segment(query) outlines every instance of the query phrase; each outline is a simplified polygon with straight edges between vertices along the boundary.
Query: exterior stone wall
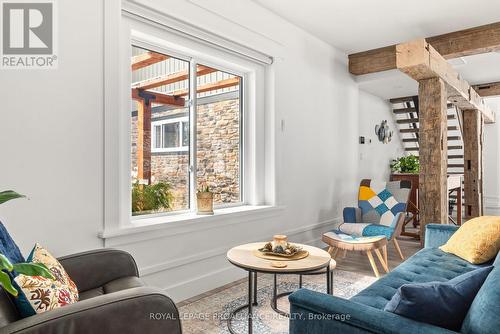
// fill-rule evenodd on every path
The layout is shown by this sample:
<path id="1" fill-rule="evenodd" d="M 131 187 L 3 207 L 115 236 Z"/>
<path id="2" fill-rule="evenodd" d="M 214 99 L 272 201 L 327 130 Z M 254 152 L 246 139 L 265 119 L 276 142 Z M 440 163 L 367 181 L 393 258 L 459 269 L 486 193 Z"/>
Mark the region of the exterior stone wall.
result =
<path id="1" fill-rule="evenodd" d="M 240 202 L 240 112 L 239 99 L 232 98 L 198 105 L 197 116 L 197 178 L 198 184 L 196 189 L 200 189 L 203 184 L 207 184 L 214 193 L 214 203 L 218 204 Z M 171 185 L 174 197 L 173 210 L 187 209 L 189 205 L 189 152 L 165 152 L 163 153 L 152 153 L 151 164 L 152 182 L 164 181 Z M 137 163 L 136 149 L 137 137 L 137 118 L 133 113 L 131 130 L 132 138 L 131 160 L 132 164 L 132 178 L 136 177 Z M 182 108 L 159 112 L 153 112 L 152 121 L 167 117 L 181 117 L 187 114 L 187 108 Z"/>

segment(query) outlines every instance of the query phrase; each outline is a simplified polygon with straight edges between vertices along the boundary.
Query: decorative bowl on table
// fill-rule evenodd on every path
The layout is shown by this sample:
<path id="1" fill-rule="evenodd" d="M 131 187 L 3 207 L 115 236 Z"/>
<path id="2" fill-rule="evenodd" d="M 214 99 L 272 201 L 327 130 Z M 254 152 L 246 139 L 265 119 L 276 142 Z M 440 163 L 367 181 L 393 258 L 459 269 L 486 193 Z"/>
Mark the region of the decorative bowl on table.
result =
<path id="1" fill-rule="evenodd" d="M 288 242 L 286 236 L 281 235 L 273 236 L 273 241 L 265 244 L 263 248 L 257 249 L 262 253 L 268 255 L 273 255 L 283 257 L 291 257 L 302 251 L 302 247 L 293 244 Z"/>

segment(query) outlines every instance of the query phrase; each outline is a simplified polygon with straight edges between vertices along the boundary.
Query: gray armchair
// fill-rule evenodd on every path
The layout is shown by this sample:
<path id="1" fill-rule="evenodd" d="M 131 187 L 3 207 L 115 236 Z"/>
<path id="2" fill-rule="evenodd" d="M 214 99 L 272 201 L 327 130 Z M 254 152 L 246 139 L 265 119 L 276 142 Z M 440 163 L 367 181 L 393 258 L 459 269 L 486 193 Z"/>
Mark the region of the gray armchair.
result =
<path id="1" fill-rule="evenodd" d="M 159 289 L 145 287 L 139 277 L 136 263 L 131 255 L 123 251 L 108 249 L 102 249 L 67 256 L 58 259 L 78 287 L 80 299 L 77 303 L 22 319 L 18 315 L 16 308 L 4 290 L 0 291 L 0 333 L 62 333 L 66 334 L 107 333 L 154 333 L 177 334 L 182 333 L 178 311 L 172 300 Z"/>

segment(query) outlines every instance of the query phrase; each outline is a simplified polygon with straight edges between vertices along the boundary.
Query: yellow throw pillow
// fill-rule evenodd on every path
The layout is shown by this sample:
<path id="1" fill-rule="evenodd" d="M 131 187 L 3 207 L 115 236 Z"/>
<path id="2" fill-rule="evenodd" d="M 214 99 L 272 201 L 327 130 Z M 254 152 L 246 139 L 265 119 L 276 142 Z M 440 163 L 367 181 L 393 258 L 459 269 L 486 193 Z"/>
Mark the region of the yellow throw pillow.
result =
<path id="1" fill-rule="evenodd" d="M 480 264 L 488 261 L 494 258 L 497 254 L 500 248 L 500 216 L 481 216 L 470 220 L 463 224 L 451 237 L 446 244 L 440 247 L 442 251 L 453 254 L 473 264 Z"/>

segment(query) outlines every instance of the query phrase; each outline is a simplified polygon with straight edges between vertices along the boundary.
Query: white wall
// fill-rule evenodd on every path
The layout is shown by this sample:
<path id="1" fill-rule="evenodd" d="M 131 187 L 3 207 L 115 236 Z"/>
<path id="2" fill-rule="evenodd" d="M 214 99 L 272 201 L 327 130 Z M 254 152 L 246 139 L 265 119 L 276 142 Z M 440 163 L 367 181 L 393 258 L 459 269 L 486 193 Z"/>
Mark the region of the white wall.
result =
<path id="1" fill-rule="evenodd" d="M 102 0 L 83 1 L 58 1 L 59 17 L 59 68 L 55 70 L 0 70 L 0 145 L 1 149 L 0 168 L 0 189 L 14 189 L 28 196 L 30 200 L 17 200 L 0 206 L 0 219 L 7 227 L 25 254 L 30 251 L 35 242 L 41 242 L 58 255 L 102 246 L 103 242 L 95 236 L 103 225 L 103 114 L 102 47 L 103 39 L 102 16 Z"/>
<path id="2" fill-rule="evenodd" d="M 483 183 L 484 187 L 483 191 L 484 197 L 485 214 L 492 215 L 500 215 L 500 123 L 497 119 L 497 122 L 493 124 L 486 124 L 484 132 L 484 178 Z M 500 97 L 496 97 L 487 99 L 487 103 L 495 110 L 497 111 L 497 117 L 500 112 Z"/>
<path id="3" fill-rule="evenodd" d="M 359 179 L 366 178 L 384 180 L 388 181 L 390 173 L 389 165 L 392 159 L 402 156 L 404 152 L 397 125 L 394 121 L 391 104 L 388 102 L 366 92 L 359 90 L 359 136 L 365 136 L 365 144 L 360 145 L 359 150 Z M 375 126 L 383 120 L 387 120 L 390 129 L 393 133 L 392 141 L 386 144 L 379 141 L 375 133 Z"/>
<path id="4" fill-rule="evenodd" d="M 235 1 L 232 7 L 222 0 L 200 1 L 143 1 L 156 9 L 263 52 L 276 56 L 272 70 L 275 76 L 274 95 L 276 141 L 277 201 L 283 209 L 273 216 L 257 216 L 244 223 L 205 229 L 199 233 L 186 233 L 147 235 L 107 239 L 105 243 L 131 252 L 135 257 L 145 280 L 150 284 L 164 288 L 178 301 L 243 276 L 244 272 L 231 266 L 225 258 L 225 251 L 236 244 L 268 238 L 279 232 L 289 233 L 294 241 L 319 243 L 322 232 L 331 228 L 341 215 L 341 207 L 355 203 L 359 174 L 358 107 L 369 113 L 372 107 L 378 115 L 368 122 L 370 128 L 384 117 L 384 103 L 367 94 L 361 93 L 363 104 L 358 104 L 358 87 L 347 71 L 347 56 L 248 0 Z M 82 2 L 59 1 L 59 69 L 52 71 L 2 71 L 0 79 L 0 142 L 2 146 L 2 160 L 0 164 L 0 189 L 16 189 L 29 196 L 31 200 L 16 200 L 0 208 L 0 217 L 26 254 L 36 241 L 44 244 L 57 256 L 104 246 L 104 241 L 97 236 L 103 228 L 104 145 L 103 128 L 103 1 L 93 0 Z M 279 128 L 283 119 L 284 129 Z"/>

